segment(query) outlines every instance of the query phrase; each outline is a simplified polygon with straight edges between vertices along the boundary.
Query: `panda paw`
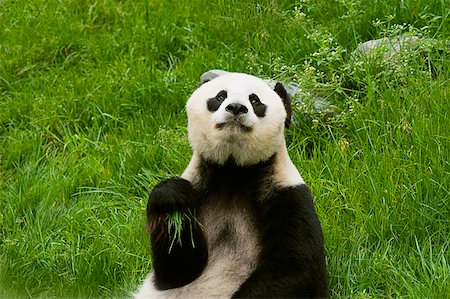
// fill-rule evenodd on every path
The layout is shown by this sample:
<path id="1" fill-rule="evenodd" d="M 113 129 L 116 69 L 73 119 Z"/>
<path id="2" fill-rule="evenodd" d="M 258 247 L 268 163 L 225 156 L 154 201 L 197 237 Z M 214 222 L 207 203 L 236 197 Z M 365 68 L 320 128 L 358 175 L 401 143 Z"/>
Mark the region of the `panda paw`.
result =
<path id="1" fill-rule="evenodd" d="M 155 186 L 150 194 L 147 206 L 147 220 L 150 229 L 158 222 L 166 218 L 167 215 L 177 211 L 183 211 L 187 209 L 195 207 L 196 199 L 195 192 L 191 183 L 184 179 L 177 177 L 168 179 L 159 183 Z"/>

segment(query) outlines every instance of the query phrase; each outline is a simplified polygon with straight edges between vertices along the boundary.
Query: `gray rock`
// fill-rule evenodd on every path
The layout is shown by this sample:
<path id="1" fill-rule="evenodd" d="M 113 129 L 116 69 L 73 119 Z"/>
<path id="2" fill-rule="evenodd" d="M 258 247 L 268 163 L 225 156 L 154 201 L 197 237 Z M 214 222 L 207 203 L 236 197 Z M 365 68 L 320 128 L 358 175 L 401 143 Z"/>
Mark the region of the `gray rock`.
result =
<path id="1" fill-rule="evenodd" d="M 427 38 L 422 38 L 417 36 L 405 34 L 391 38 L 383 38 L 372 40 L 359 44 L 357 48 L 352 54 L 367 56 L 379 56 L 384 59 L 389 60 L 387 59 L 398 58 L 400 53 L 405 50 L 412 50 L 425 51 L 428 49 L 435 47 L 438 43 L 437 39 Z"/>

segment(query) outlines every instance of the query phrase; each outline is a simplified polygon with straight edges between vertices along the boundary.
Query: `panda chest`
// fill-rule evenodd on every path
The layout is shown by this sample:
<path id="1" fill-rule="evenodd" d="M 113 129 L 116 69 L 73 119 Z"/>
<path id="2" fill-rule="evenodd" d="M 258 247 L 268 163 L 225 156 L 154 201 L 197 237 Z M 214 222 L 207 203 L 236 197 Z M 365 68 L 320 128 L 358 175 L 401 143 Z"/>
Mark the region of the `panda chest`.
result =
<path id="1" fill-rule="evenodd" d="M 205 270 L 214 272 L 218 275 L 224 275 L 224 279 L 235 280 L 235 283 L 240 284 L 247 279 L 256 267 L 258 257 L 260 250 L 260 234 L 256 224 L 255 214 L 247 197 L 238 195 L 230 196 L 213 195 L 208 198 L 202 209 L 202 217 L 208 248 L 208 264 Z"/>

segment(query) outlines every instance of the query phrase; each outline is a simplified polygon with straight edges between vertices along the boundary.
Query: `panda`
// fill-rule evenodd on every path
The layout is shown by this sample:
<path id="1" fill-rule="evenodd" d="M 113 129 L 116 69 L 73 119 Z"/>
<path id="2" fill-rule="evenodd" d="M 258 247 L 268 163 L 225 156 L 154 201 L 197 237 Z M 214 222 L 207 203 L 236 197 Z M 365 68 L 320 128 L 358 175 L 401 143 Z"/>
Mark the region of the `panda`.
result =
<path id="1" fill-rule="evenodd" d="M 225 73 L 201 85 L 187 100 L 188 134 L 193 154 L 187 167 L 180 177 L 170 178 L 157 184 L 151 192 L 147 207 L 147 224 L 150 234 L 153 264 L 153 270 L 133 296 L 138 298 L 299 298 L 328 297 L 328 288 L 323 236 L 320 222 L 314 208 L 311 192 L 289 158 L 284 137 L 284 128 L 289 126 L 291 117 L 290 97 L 280 82 L 273 89 L 263 80 L 251 75 L 239 73 Z M 180 243 L 171 241 L 173 237 L 168 228 L 168 215 L 176 211 L 194 211 L 200 225 L 192 221 L 192 217 L 183 217 Z"/>

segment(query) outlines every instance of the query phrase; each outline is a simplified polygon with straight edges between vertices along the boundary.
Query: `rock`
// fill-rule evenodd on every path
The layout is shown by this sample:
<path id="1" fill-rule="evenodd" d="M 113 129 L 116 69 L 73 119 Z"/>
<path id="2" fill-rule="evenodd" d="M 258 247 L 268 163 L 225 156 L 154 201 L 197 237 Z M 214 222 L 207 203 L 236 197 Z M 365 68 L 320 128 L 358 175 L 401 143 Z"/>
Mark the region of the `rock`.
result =
<path id="1" fill-rule="evenodd" d="M 434 48 L 438 47 L 439 41 L 435 39 L 429 38 L 422 38 L 417 36 L 405 34 L 390 38 L 383 38 L 372 40 L 359 44 L 357 49 L 352 53 L 356 55 L 371 56 L 380 56 L 386 60 L 397 58 L 401 52 L 405 50 L 409 50 L 421 52 L 430 52 Z"/>

